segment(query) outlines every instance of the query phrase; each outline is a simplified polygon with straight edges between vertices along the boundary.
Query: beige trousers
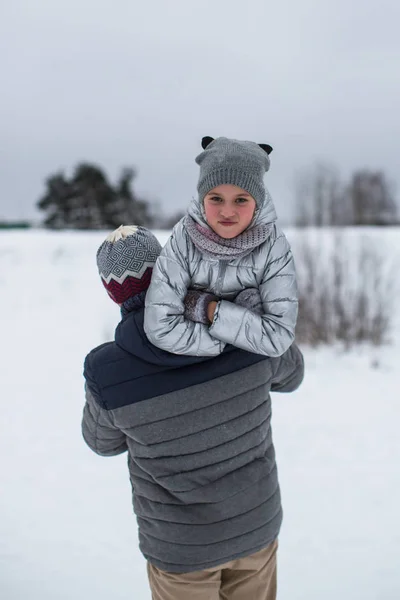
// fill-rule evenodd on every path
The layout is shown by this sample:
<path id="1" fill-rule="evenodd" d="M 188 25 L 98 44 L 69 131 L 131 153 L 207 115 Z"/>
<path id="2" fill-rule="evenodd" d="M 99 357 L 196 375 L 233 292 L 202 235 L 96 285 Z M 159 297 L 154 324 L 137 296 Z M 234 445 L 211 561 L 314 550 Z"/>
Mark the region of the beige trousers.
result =
<path id="1" fill-rule="evenodd" d="M 252 555 L 231 561 L 213 568 L 187 573 L 171 573 L 163 571 L 148 563 L 147 568 L 150 586 L 153 600 L 276 600 L 277 568 L 276 554 L 278 545 L 276 541 L 264 549 Z"/>

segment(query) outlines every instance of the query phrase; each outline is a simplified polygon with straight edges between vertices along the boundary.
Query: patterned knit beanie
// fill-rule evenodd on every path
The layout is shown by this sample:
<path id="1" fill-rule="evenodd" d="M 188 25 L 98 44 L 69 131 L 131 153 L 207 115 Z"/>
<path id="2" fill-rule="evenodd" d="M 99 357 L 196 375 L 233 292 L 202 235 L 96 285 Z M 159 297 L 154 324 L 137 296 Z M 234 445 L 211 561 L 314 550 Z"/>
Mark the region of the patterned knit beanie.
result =
<path id="1" fill-rule="evenodd" d="M 215 139 L 205 136 L 202 141 L 203 152 L 196 159 L 196 163 L 200 165 L 200 175 L 198 185 L 199 201 L 202 202 L 209 191 L 222 184 L 230 184 L 238 186 L 248 192 L 255 200 L 258 209 L 263 203 L 266 195 L 263 178 L 270 166 L 269 155 L 272 151 L 272 147 L 266 144 L 258 144 L 254 142 L 231 139 L 222 137 Z"/>
<path id="2" fill-rule="evenodd" d="M 148 230 L 142 227 L 121 225 L 118 229 L 112 232 L 101 245 L 97 252 L 97 265 L 102 282 L 109 295 L 116 303 L 121 304 L 133 296 L 145 290 L 149 287 L 153 268 L 162 248 L 155 236 Z"/>

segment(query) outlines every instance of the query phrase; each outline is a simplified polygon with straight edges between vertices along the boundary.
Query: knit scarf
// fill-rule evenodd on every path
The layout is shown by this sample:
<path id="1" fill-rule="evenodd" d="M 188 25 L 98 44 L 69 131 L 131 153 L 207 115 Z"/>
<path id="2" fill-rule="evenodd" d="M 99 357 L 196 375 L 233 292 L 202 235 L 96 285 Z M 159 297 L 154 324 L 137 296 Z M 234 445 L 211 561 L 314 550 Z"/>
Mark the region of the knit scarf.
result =
<path id="1" fill-rule="evenodd" d="M 206 256 L 218 260 L 224 260 L 239 259 L 244 257 L 251 253 L 254 249 L 266 241 L 269 236 L 271 229 L 271 224 L 259 224 L 243 232 L 234 238 L 230 239 L 223 238 L 216 234 L 213 230 L 200 225 L 190 215 L 186 215 L 184 223 L 186 229 L 192 242 L 199 251 Z"/>

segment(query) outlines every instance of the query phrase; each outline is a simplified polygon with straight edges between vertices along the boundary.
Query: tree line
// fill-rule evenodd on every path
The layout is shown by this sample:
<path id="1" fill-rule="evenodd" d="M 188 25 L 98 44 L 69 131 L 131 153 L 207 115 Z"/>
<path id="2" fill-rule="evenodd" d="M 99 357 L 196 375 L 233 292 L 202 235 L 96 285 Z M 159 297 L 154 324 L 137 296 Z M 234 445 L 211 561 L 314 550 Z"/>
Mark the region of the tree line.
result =
<path id="1" fill-rule="evenodd" d="M 296 225 L 301 227 L 310 226 L 320 227 L 329 226 L 387 226 L 400 224 L 398 213 L 398 206 L 395 199 L 393 187 L 388 180 L 384 172 L 365 169 L 354 172 L 346 182 L 342 180 L 335 166 L 324 164 L 317 164 L 313 168 L 303 171 L 297 178 L 295 186 L 295 197 Z"/>
<path id="2" fill-rule="evenodd" d="M 45 194 L 38 200 L 37 207 L 44 215 L 42 225 L 47 228 L 56 230 L 65 229 L 95 230 L 102 229 L 113 229 L 118 227 L 122 224 L 129 224 L 157 228 L 171 228 L 179 219 L 182 214 L 165 215 L 158 205 L 138 196 L 134 189 L 133 185 L 136 175 L 135 169 L 129 168 L 123 168 L 115 184 L 110 181 L 105 173 L 99 166 L 87 163 L 81 163 L 75 169 L 71 177 L 66 177 L 64 173 L 57 173 L 49 177 L 45 183 Z"/>
<path id="3" fill-rule="evenodd" d="M 104 171 L 98 166 L 87 163 L 80 163 L 69 178 L 63 173 L 57 173 L 49 177 L 45 183 L 45 192 L 36 205 L 44 215 L 42 223 L 44 227 L 57 230 L 64 229 L 78 229 L 85 230 L 117 228 L 121 224 L 132 223 L 148 227 L 170 229 L 183 214 L 165 215 L 158 205 L 138 196 L 133 186 L 136 175 L 135 169 L 124 167 L 114 185 L 108 178 Z M 382 171 L 360 170 L 353 173 L 347 182 L 342 181 L 336 169 L 330 165 L 319 164 L 304 171 L 297 177 L 295 188 L 295 224 L 300 227 L 313 226 L 317 227 L 332 226 L 376 226 L 400 224 L 393 189 Z"/>

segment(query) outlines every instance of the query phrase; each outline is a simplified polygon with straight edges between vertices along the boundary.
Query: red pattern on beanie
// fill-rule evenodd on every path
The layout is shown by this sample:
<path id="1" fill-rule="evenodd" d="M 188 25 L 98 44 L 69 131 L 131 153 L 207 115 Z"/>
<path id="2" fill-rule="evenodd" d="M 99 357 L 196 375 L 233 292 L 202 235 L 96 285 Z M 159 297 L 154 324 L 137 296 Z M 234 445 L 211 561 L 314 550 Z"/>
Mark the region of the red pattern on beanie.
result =
<path id="1" fill-rule="evenodd" d="M 124 280 L 122 284 L 111 278 L 108 284 L 102 277 L 102 282 L 109 296 L 118 304 L 122 304 L 131 297 L 142 292 L 147 290 L 150 284 L 153 269 L 149 266 L 143 274 L 141 278 L 136 278 L 132 276 L 127 276 Z"/>

